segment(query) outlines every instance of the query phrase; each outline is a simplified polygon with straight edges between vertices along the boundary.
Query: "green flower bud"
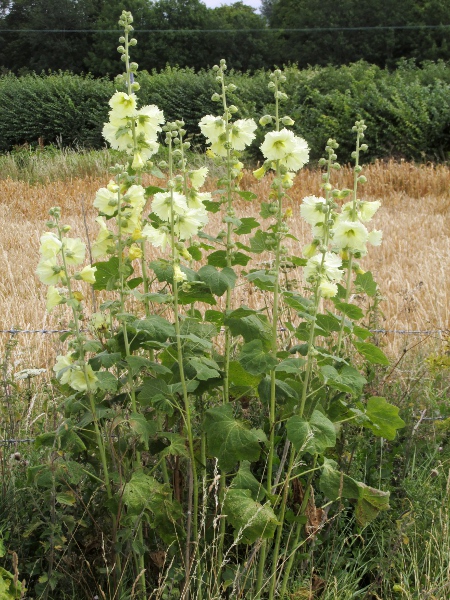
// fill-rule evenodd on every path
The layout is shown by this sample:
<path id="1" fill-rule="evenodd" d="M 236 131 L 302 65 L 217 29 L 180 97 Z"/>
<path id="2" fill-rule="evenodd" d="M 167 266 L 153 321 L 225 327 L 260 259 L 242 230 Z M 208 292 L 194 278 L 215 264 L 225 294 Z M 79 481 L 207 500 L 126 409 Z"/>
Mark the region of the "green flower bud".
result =
<path id="1" fill-rule="evenodd" d="M 332 166 L 333 169 L 335 170 L 339 170 L 341 169 L 341 165 L 339 163 L 335 162 Z"/>
<path id="2" fill-rule="evenodd" d="M 362 171 L 363 167 L 360 165 L 358 165 L 354 167 L 354 171 L 357 173 L 359 173 Z"/>
<path id="3" fill-rule="evenodd" d="M 366 152 L 368 150 L 368 146 L 367 144 L 363 144 L 360 146 L 360 150 L 364 152 Z"/>
<path id="4" fill-rule="evenodd" d="M 117 47 L 117 51 L 122 54 L 126 53 L 125 52 L 125 48 L 121 45 Z"/>
<path id="5" fill-rule="evenodd" d="M 234 105 L 230 105 L 228 109 L 231 114 L 234 114 L 238 112 L 238 108 Z"/>
<path id="6" fill-rule="evenodd" d="M 166 161 L 163 160 L 159 162 L 158 165 L 159 168 L 163 169 L 168 167 L 168 165 Z"/>
<path id="7" fill-rule="evenodd" d="M 367 182 L 367 178 L 363 175 L 362 175 L 358 177 L 357 181 L 362 184 L 366 183 Z"/>
<path id="8" fill-rule="evenodd" d="M 288 116 L 284 116 L 281 120 L 282 124 L 288 126 L 292 126 L 296 123 L 295 122 L 292 118 Z"/>
<path id="9" fill-rule="evenodd" d="M 318 162 L 319 166 L 325 166 L 327 162 L 325 158 L 320 158 Z"/>
<path id="10" fill-rule="evenodd" d="M 228 91 L 232 92 L 236 91 L 237 87 L 235 84 L 232 83 L 227 86 L 228 87 Z"/>
<path id="11" fill-rule="evenodd" d="M 357 157 L 357 153 L 358 152 L 354 151 L 351 153 L 351 157 L 354 159 L 358 158 Z"/>
<path id="12" fill-rule="evenodd" d="M 283 92 L 278 90 L 275 94 L 275 97 L 279 99 L 280 100 L 287 100 L 288 96 Z"/>
<path id="13" fill-rule="evenodd" d="M 134 91 L 134 92 L 139 90 L 140 88 L 140 84 L 137 82 L 133 82 L 131 85 L 131 90 Z"/>
<path id="14" fill-rule="evenodd" d="M 189 149 L 191 145 L 190 142 L 184 142 L 183 144 L 183 148 L 185 149 Z"/>
<path id="15" fill-rule="evenodd" d="M 217 71 L 219 70 L 219 66 L 218 65 L 214 65 L 212 68 L 213 71 Z"/>
<path id="16" fill-rule="evenodd" d="M 138 69 L 138 63 L 134 62 L 130 63 L 130 71 L 134 73 L 136 73 Z"/>
<path id="17" fill-rule="evenodd" d="M 221 100 L 221 96 L 217 93 L 214 93 L 211 98 L 212 101 L 215 102 L 219 102 Z"/>
<path id="18" fill-rule="evenodd" d="M 135 38 L 131 38 L 130 42 L 129 40 L 129 45 L 132 46 L 136 46 L 137 44 L 137 39 Z"/>
<path id="19" fill-rule="evenodd" d="M 119 43 L 122 44 L 124 44 L 126 40 L 125 41 L 125 37 L 121 36 L 119 39 Z"/>
<path id="20" fill-rule="evenodd" d="M 220 83 L 222 82 L 222 78 L 221 76 L 217 76 L 216 79 L 217 82 Z"/>
<path id="21" fill-rule="evenodd" d="M 121 55 L 121 60 L 122 62 L 126 62 L 127 58 L 128 57 L 124 54 Z"/>
<path id="22" fill-rule="evenodd" d="M 268 89 L 274 89 L 276 88 L 276 84 L 272 81 L 270 81 L 268 85 Z"/>
<path id="23" fill-rule="evenodd" d="M 259 121 L 260 125 L 265 126 L 271 123 L 273 118 L 271 115 L 263 115 L 265 116 L 261 117 Z"/>

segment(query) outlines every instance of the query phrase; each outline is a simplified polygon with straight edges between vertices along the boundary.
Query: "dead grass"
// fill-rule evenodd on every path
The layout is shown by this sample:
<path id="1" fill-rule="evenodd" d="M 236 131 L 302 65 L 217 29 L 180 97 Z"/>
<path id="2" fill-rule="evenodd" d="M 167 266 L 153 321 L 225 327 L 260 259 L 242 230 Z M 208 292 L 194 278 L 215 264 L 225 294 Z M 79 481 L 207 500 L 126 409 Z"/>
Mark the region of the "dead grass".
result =
<path id="1" fill-rule="evenodd" d="M 444 329 L 450 326 L 450 168 L 444 165 L 429 165 L 417 166 L 408 163 L 378 162 L 364 170 L 369 182 L 361 192 L 367 200 L 381 199 L 382 206 L 373 224 L 384 232 L 384 241 L 381 247 L 371 249 L 370 256 L 361 262 L 362 268 L 372 271 L 385 298 L 382 308 L 384 314 L 379 323 L 381 328 L 407 330 Z M 38 259 L 39 238 L 44 230 L 49 208 L 56 205 L 61 206 L 64 222 L 72 226 L 72 234 L 87 239 L 82 216 L 82 200 L 86 204 L 89 235 L 93 240 L 97 231 L 92 203 L 96 190 L 108 181 L 108 175 L 102 178 L 90 177 L 33 185 L 20 181 L 0 180 L 0 256 L 3 266 L 0 281 L 0 330 L 14 326 L 23 329 L 57 328 L 66 326 L 68 313 L 57 309 L 49 316 L 45 311 L 46 287 L 40 284 L 34 273 Z M 48 366 L 56 353 L 62 349 L 57 335 L 32 335 L 20 334 L 15 369 Z M 294 213 L 290 226 L 302 245 L 309 241 L 309 228 L 299 218 L 298 206 L 305 195 L 319 193 L 320 174 L 314 170 L 304 170 L 289 194 Z M 241 188 L 255 191 L 261 201 L 267 199 L 269 180 L 257 182 L 249 171 L 244 176 Z M 236 303 L 244 302 L 252 306 L 264 305 L 264 293 L 243 287 L 236 297 Z M 395 355 L 402 346 L 415 343 L 418 339 L 398 334 L 385 336 L 386 349 Z M 236 213 L 241 216 L 256 216 L 259 210 L 256 202 L 237 201 Z M 336 187 L 351 187 L 352 177 L 351 170 L 346 168 L 337 174 Z M 215 232 L 222 228 L 219 215 L 212 215 L 209 230 Z M 0 357 L 8 336 L 0 333 Z M 300 248 L 293 248 L 294 253 L 300 254 Z"/>

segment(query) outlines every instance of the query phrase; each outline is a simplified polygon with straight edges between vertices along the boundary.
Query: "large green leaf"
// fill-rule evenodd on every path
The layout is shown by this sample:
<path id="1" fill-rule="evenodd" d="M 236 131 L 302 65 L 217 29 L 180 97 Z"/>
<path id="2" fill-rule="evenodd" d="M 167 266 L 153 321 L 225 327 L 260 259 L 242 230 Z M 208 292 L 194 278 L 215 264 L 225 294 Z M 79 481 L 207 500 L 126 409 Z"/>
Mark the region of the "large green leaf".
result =
<path id="1" fill-rule="evenodd" d="M 324 458 L 324 463 L 320 479 L 319 486 L 320 489 L 325 496 L 331 500 L 336 500 L 339 498 L 357 499 L 360 494 L 358 483 L 346 474 L 340 472 L 337 468 L 337 463 L 333 460 Z"/>
<path id="2" fill-rule="evenodd" d="M 177 539 L 176 523 L 182 516 L 182 510 L 180 505 L 172 497 L 172 492 L 169 485 L 159 483 L 156 479 L 142 471 L 134 472 L 129 482 L 124 486 L 122 498 L 128 510 L 128 516 L 139 515 L 145 512 L 149 514 L 148 523 L 166 543 L 170 543 Z"/>
<path id="3" fill-rule="evenodd" d="M 368 296 L 373 297 L 377 294 L 377 284 L 374 280 L 371 272 L 365 272 L 356 276 L 355 281 L 355 285 L 361 290 L 365 292 Z"/>
<path id="4" fill-rule="evenodd" d="M 211 455 L 218 458 L 220 468 L 226 471 L 230 471 L 235 465 L 238 462 L 245 459 L 252 461 L 258 460 L 260 454 L 259 435 L 256 431 L 251 430 L 241 421 L 236 420 L 233 416 L 233 410 L 230 404 L 223 405 L 206 410 L 204 427 L 207 437 L 208 449 Z"/>
<path id="5" fill-rule="evenodd" d="M 165 342 L 170 337 L 175 336 L 175 327 L 165 319 L 157 315 L 150 315 L 144 319 L 134 321 L 132 325 L 136 330 L 145 332 L 152 341 Z"/>
<path id="6" fill-rule="evenodd" d="M 267 317 L 261 314 L 254 314 L 246 316 L 239 316 L 239 309 L 230 313 L 224 320 L 224 324 L 229 327 L 233 336 L 241 335 L 246 342 L 249 342 L 255 339 L 260 339 L 266 348 L 270 347 L 272 334 L 271 326 Z"/>
<path id="7" fill-rule="evenodd" d="M 272 370 L 276 366 L 278 361 L 265 349 L 261 340 L 257 339 L 245 344 L 242 348 L 238 359 L 243 368 L 253 375 L 265 374 Z"/>
<path id="8" fill-rule="evenodd" d="M 95 282 L 92 287 L 97 291 L 102 290 L 113 290 L 120 277 L 119 268 L 119 259 L 116 257 L 111 257 L 108 261 L 102 262 L 98 262 L 93 265 L 97 268 L 95 275 Z M 122 265 L 123 273 L 125 279 L 131 275 L 133 271 L 132 267 L 126 263 Z"/>
<path id="9" fill-rule="evenodd" d="M 360 354 L 361 354 L 372 364 L 378 364 L 388 366 L 390 363 L 389 359 L 386 356 L 382 351 L 382 350 L 373 344 L 366 342 L 354 342 L 354 345 Z"/>
<path id="10" fill-rule="evenodd" d="M 265 497 L 266 493 L 262 484 L 251 472 L 249 461 L 242 461 L 239 469 L 236 475 L 233 479 L 230 487 L 233 489 L 241 489 L 250 490 L 252 499 L 257 501 L 261 501 Z"/>
<path id="11" fill-rule="evenodd" d="M 250 239 L 250 247 L 252 252 L 258 254 L 262 253 L 272 247 L 272 245 L 268 246 L 267 242 L 267 238 L 273 238 L 273 236 L 269 236 L 269 234 L 260 230 L 258 230 L 253 238 Z"/>
<path id="12" fill-rule="evenodd" d="M 314 410 L 308 422 L 296 414 L 287 421 L 287 436 L 297 451 L 303 450 L 312 454 L 321 454 L 329 447 L 334 447 L 336 443 L 336 433 L 334 425 L 321 411 Z"/>
<path id="13" fill-rule="evenodd" d="M 235 529 L 235 537 L 241 538 L 241 541 L 247 544 L 251 544 L 260 538 L 267 539 L 272 538 L 276 530 L 278 523 L 277 519 L 272 509 L 269 505 L 263 505 L 252 499 L 250 489 L 234 489 L 232 488 L 227 490 L 224 503 L 223 510 L 226 515 L 227 519 Z"/>
<path id="14" fill-rule="evenodd" d="M 399 416 L 399 408 L 393 405 L 388 403 L 384 397 L 379 397 L 375 396 L 369 398 L 367 402 L 366 415 L 370 420 L 363 423 L 365 427 L 370 429 L 376 435 L 384 438 L 388 440 L 394 440 L 397 430 L 405 427 L 405 423 Z"/>
<path id="15" fill-rule="evenodd" d="M 325 365 L 320 368 L 320 372 L 326 384 L 339 390 L 354 395 L 360 395 L 364 386 L 367 382 L 365 378 L 361 376 L 357 370 L 349 366 L 345 366 L 339 371 L 330 365 Z"/>
<path id="16" fill-rule="evenodd" d="M 233 289 L 236 281 L 237 277 L 233 270 L 227 266 L 221 271 L 217 270 L 213 265 L 207 265 L 202 267 L 198 272 L 198 276 L 209 288 L 214 295 L 221 296 L 229 289 Z"/>
<path id="17" fill-rule="evenodd" d="M 353 304 L 342 302 L 337 301 L 339 300 L 334 300 L 334 304 L 337 310 L 338 310 L 344 314 L 348 317 L 353 320 L 359 320 L 363 318 L 364 314 L 361 308 Z"/>
<path id="18" fill-rule="evenodd" d="M 358 481 L 358 485 L 360 493 L 356 504 L 355 515 L 358 524 L 363 527 L 376 518 L 380 511 L 388 510 L 390 508 L 389 503 L 389 492 L 385 492 L 368 486 Z"/>
<path id="19" fill-rule="evenodd" d="M 241 224 L 236 230 L 235 228 L 235 234 L 240 235 L 246 234 L 250 233 L 253 229 L 260 226 L 260 223 L 253 217 L 242 217 L 244 218 L 240 218 Z"/>

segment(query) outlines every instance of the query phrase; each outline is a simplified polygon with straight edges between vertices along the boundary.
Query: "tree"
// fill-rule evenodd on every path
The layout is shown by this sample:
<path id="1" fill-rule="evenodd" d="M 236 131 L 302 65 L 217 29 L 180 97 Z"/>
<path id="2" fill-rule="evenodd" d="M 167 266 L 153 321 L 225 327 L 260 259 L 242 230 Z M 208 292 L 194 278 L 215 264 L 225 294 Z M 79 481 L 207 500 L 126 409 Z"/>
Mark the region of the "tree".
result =
<path id="1" fill-rule="evenodd" d="M 92 34 L 85 32 L 76 33 L 52 32 L 45 33 L 46 30 L 79 30 L 91 29 L 97 18 L 97 14 L 102 0 L 13 0 L 9 1 L 3 0 L 0 8 L 1 24 L 0 55 L 0 64 L 14 71 L 24 70 L 40 72 L 44 70 L 69 70 L 80 73 L 84 68 L 84 58 L 92 41 Z M 12 32 L 1 31 L 3 29 L 15 30 Z"/>

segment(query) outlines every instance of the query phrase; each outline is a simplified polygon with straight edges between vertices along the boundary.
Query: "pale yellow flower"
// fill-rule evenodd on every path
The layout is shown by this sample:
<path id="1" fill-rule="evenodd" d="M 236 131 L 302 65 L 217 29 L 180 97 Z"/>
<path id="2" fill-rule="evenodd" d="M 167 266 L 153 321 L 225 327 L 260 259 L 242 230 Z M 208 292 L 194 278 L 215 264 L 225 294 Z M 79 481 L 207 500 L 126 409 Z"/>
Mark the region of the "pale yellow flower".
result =
<path id="1" fill-rule="evenodd" d="M 281 159 L 281 164 L 285 166 L 289 171 L 293 171 L 295 172 L 302 168 L 309 160 L 309 147 L 307 143 L 304 139 L 294 136 L 295 147 L 291 152 L 287 153 L 285 157 Z"/>
<path id="2" fill-rule="evenodd" d="M 337 284 L 329 281 L 326 279 L 322 279 L 319 285 L 319 289 L 320 293 L 323 298 L 330 298 L 336 296 L 338 289 Z"/>
<path id="3" fill-rule="evenodd" d="M 132 244 L 129 249 L 129 251 L 128 256 L 130 260 L 134 260 L 142 257 L 143 253 L 142 254 L 142 249 L 136 244 Z"/>
<path id="4" fill-rule="evenodd" d="M 170 221 L 171 215 L 172 197 L 170 192 L 163 193 L 156 193 L 152 202 L 151 208 L 154 213 L 163 220 Z M 186 198 L 185 196 L 177 192 L 172 192 L 173 196 L 173 210 L 174 214 L 179 215 L 184 214 L 188 208 Z"/>
<path id="5" fill-rule="evenodd" d="M 148 224 L 142 229 L 142 236 L 148 239 L 148 240 L 153 246 L 158 247 L 165 251 L 166 247 L 170 245 L 171 240 L 170 235 L 167 229 L 163 228 L 157 229 Z"/>
<path id="6" fill-rule="evenodd" d="M 188 174 L 189 179 L 193 188 L 197 190 L 204 185 L 208 171 L 208 167 L 202 167 L 196 170 L 192 171 L 191 170 Z"/>
<path id="7" fill-rule="evenodd" d="M 107 228 L 103 217 L 97 217 L 96 221 L 100 226 L 101 228 L 95 241 L 92 245 L 91 250 L 93 258 L 98 258 L 107 255 L 109 249 L 113 247 L 114 243 L 114 237 L 111 231 Z"/>
<path id="8" fill-rule="evenodd" d="M 199 209 L 188 209 L 182 214 L 177 216 L 176 222 L 174 226 L 174 230 L 177 236 L 181 239 L 187 239 L 197 234 L 199 229 L 207 223 L 208 219 L 206 211 Z"/>
<path id="9" fill-rule="evenodd" d="M 90 389 L 95 389 L 98 380 L 95 373 L 90 365 L 86 365 L 86 367 L 80 366 L 79 365 L 73 370 L 68 382 L 70 386 L 74 389 L 78 391 L 85 391 L 89 388 Z"/>
<path id="10" fill-rule="evenodd" d="M 256 137 L 254 131 L 256 130 L 257 126 L 253 119 L 239 119 L 232 123 L 230 134 L 230 142 L 233 149 L 240 151 L 244 150 L 246 146 L 250 145 L 254 138 Z"/>
<path id="11" fill-rule="evenodd" d="M 309 224 L 313 226 L 319 223 L 324 223 L 326 216 L 325 210 L 326 208 L 326 199 L 322 197 L 317 197 L 313 195 L 304 198 L 301 205 L 300 210 L 301 215 L 305 221 Z"/>
<path id="12" fill-rule="evenodd" d="M 112 148 L 123 151 L 131 152 L 133 148 L 133 139 L 132 130 L 128 127 L 118 127 L 110 123 L 105 123 L 102 132 L 103 137 L 108 141 Z"/>
<path id="13" fill-rule="evenodd" d="M 173 268 L 173 278 L 174 282 L 180 283 L 187 280 L 187 278 L 186 274 L 182 272 L 179 265 L 175 264 Z"/>
<path id="14" fill-rule="evenodd" d="M 147 141 L 156 141 L 157 135 L 161 130 L 160 124 L 163 124 L 165 121 L 163 113 L 156 105 L 148 105 L 141 108 L 136 115 L 137 119 L 136 122 L 136 131 L 137 135 L 142 134 Z"/>
<path id="15" fill-rule="evenodd" d="M 145 205 L 146 201 L 145 196 L 145 189 L 140 185 L 132 185 L 127 191 L 123 198 L 123 202 L 131 205 L 135 209 L 142 209 Z"/>
<path id="16" fill-rule="evenodd" d="M 74 265 L 78 265 L 85 261 L 85 255 L 86 247 L 84 243 L 78 238 L 62 238 L 63 246 L 66 260 L 67 264 Z"/>
<path id="17" fill-rule="evenodd" d="M 225 123 L 222 118 L 210 115 L 206 115 L 200 120 L 199 125 L 200 129 L 202 133 L 207 139 L 209 143 L 217 142 L 220 136 L 225 133 Z"/>
<path id="18" fill-rule="evenodd" d="M 87 283 L 92 284 L 96 283 L 95 282 L 95 273 L 97 269 L 97 267 L 89 265 L 86 265 L 79 273 L 80 278 Z"/>
<path id="19" fill-rule="evenodd" d="M 56 258 L 52 258 L 40 261 L 36 269 L 36 273 L 41 282 L 47 285 L 54 285 L 58 283 L 65 274 L 63 267 L 57 263 Z"/>
<path id="20" fill-rule="evenodd" d="M 71 368 L 74 362 L 71 352 L 66 355 L 58 355 L 56 358 L 56 362 L 53 368 L 54 373 L 55 372 L 56 376 L 63 385 L 69 383 L 72 374 L 72 370 Z"/>
<path id="21" fill-rule="evenodd" d="M 123 119 L 129 118 L 135 115 L 136 111 L 136 98 L 135 94 L 129 95 L 123 92 L 116 92 L 109 101 L 109 104 L 112 110 L 114 118 Z"/>
<path id="22" fill-rule="evenodd" d="M 108 188 L 100 188 L 97 192 L 93 204 L 94 207 L 101 213 L 108 216 L 113 216 L 118 208 L 118 193 L 110 191 Z"/>
<path id="23" fill-rule="evenodd" d="M 365 252 L 366 250 L 366 243 L 368 240 L 368 232 L 365 226 L 358 221 L 338 221 L 332 230 L 333 238 L 333 244 L 339 248 L 347 248 L 358 251 Z"/>
<path id="24" fill-rule="evenodd" d="M 284 128 L 280 131 L 275 131 L 267 133 L 264 141 L 261 146 L 261 151 L 266 158 L 270 160 L 282 160 L 296 150 L 296 143 L 293 132 Z"/>
<path id="25" fill-rule="evenodd" d="M 47 292 L 46 311 L 51 312 L 55 306 L 59 305 L 64 299 L 60 294 L 57 288 L 52 285 L 48 288 Z"/>
<path id="26" fill-rule="evenodd" d="M 382 241 L 383 232 L 380 230 L 372 230 L 368 235 L 368 240 L 367 240 L 370 244 L 374 246 L 378 246 L 381 245 Z"/>
<path id="27" fill-rule="evenodd" d="M 52 232 L 46 232 L 41 236 L 40 241 L 41 245 L 39 251 L 43 258 L 47 258 L 46 259 L 54 257 L 58 254 L 62 246 L 62 244 L 58 237 Z"/>

